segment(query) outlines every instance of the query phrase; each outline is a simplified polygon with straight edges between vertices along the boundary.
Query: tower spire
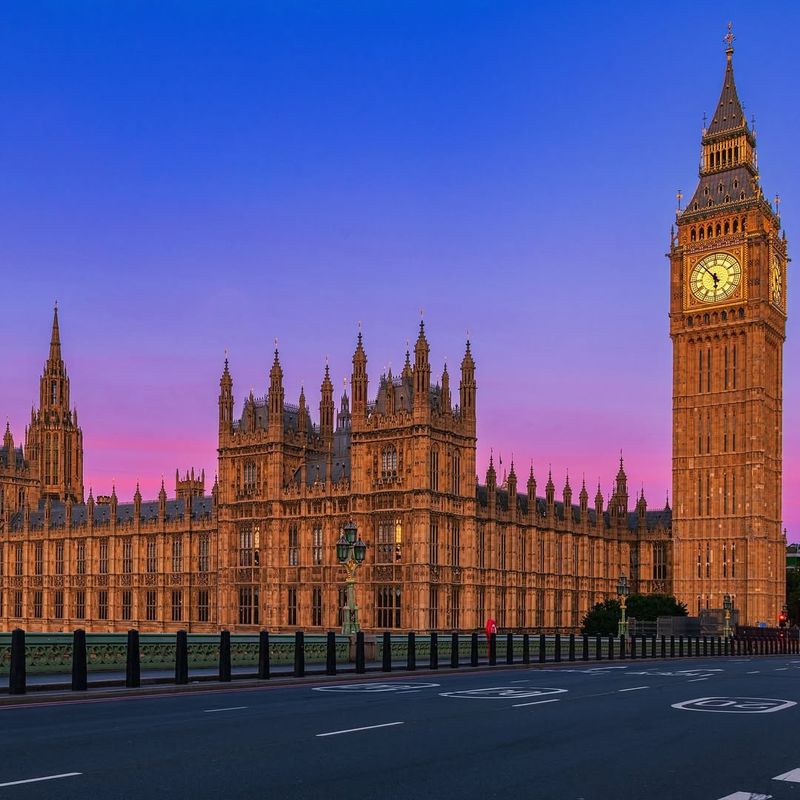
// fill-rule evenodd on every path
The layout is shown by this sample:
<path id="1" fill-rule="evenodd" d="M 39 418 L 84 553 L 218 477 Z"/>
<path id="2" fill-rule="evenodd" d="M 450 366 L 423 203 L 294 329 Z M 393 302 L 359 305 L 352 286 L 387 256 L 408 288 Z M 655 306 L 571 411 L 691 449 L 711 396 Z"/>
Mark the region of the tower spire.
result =
<path id="1" fill-rule="evenodd" d="M 60 334 L 58 316 L 58 305 L 56 300 L 54 305 L 54 309 L 50 344 L 49 359 L 52 362 L 60 362 L 62 358 L 61 350 Z"/>

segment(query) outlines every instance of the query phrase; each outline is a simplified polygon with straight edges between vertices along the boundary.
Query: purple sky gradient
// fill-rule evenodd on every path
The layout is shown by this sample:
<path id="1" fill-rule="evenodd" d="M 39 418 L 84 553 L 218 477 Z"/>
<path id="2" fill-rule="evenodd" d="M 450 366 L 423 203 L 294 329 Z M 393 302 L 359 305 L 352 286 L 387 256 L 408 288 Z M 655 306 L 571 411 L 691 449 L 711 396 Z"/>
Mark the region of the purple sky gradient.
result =
<path id="1" fill-rule="evenodd" d="M 671 346 L 668 334 L 668 245 L 677 188 L 690 195 L 696 183 L 702 113 L 713 113 L 723 79 L 725 25 L 730 14 L 737 38 L 734 60 L 740 97 L 757 120 L 762 181 L 768 198 L 779 192 L 791 249 L 800 224 L 797 150 L 800 6 L 784 4 L 759 9 L 747 3 L 549 7 L 529 3 L 267 4 L 244 3 L 82 4 L 9 3 L 0 36 L 0 265 L 0 408 L 20 441 L 47 352 L 52 303 L 59 300 L 63 348 L 84 433 L 86 485 L 129 499 L 138 479 L 146 496 L 154 496 L 163 473 L 171 490 L 176 467 L 215 470 L 218 383 L 225 347 L 229 349 L 238 412 L 249 388 L 265 393 L 274 338 L 278 337 L 287 399 L 295 403 L 302 383 L 315 420 L 326 353 L 339 396 L 362 320 L 372 390 L 385 366 L 399 369 L 423 307 L 435 375 L 447 359 L 455 383 L 468 329 L 477 365 L 479 474 L 483 481 L 490 446 L 525 477 L 531 457 L 542 489 L 551 463 L 558 494 L 568 470 L 576 491 L 584 474 L 592 494 L 599 479 L 607 494 L 623 448 L 632 490 L 644 487 L 650 506 L 662 506 L 670 484 Z M 792 270 L 784 390 L 784 516 L 790 539 L 800 539 L 800 373 Z"/>

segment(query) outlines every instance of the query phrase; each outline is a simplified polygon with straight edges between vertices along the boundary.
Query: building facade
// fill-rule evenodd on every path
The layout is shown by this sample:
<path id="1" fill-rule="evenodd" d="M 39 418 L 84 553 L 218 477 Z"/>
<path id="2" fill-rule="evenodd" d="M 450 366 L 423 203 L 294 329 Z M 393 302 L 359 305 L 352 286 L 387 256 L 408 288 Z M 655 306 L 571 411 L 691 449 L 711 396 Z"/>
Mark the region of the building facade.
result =
<path id="1" fill-rule="evenodd" d="M 747 123 L 734 81 L 732 36 L 729 32 L 723 86 L 716 111 L 702 135 L 699 183 L 687 207 L 679 212 L 669 254 L 671 273 L 670 331 L 673 343 L 673 528 L 675 559 L 674 584 L 677 595 L 694 614 L 705 608 L 722 608 L 724 594 L 730 593 L 742 619 L 751 624 L 762 621 L 774 624 L 785 597 L 784 573 L 785 539 L 782 529 L 782 382 L 787 290 L 787 244 L 777 211 L 764 198 L 757 167 L 755 130 Z"/>
<path id="2" fill-rule="evenodd" d="M 700 182 L 671 239 L 670 329 L 674 347 L 673 434 L 673 509 L 649 509 L 643 492 L 631 499 L 622 458 L 609 496 L 581 485 L 575 498 L 568 476 L 557 496 L 551 474 L 540 494 L 532 464 L 521 491 L 515 465 L 498 480 L 493 457 L 482 482 L 476 474 L 478 400 L 476 367 L 468 341 L 453 388 L 447 365 L 434 383 L 424 324 L 399 375 L 382 374 L 371 392 L 363 336 L 358 333 L 349 386 L 336 405 L 328 367 L 324 368 L 315 415 L 302 389 L 296 404 L 286 401 L 279 352 L 275 350 L 265 396 L 244 396 L 239 415 L 228 360 L 219 379 L 218 478 L 207 495 L 204 475 L 176 474 L 175 495 L 169 499 L 163 483 L 157 500 L 119 503 L 116 493 L 84 500 L 82 436 L 62 355 L 58 313 L 54 313 L 49 355 L 23 448 L 16 446 L 8 424 L 0 451 L 0 628 L 174 631 L 330 629 L 341 627 L 345 599 L 344 570 L 337 562 L 335 545 L 344 524 L 352 519 L 369 548 L 357 578 L 361 625 L 368 630 L 475 630 L 493 617 L 501 629 L 531 630 L 576 629 L 593 604 L 616 595 L 617 580 L 627 574 L 633 592 L 675 592 L 692 612 L 721 606 L 724 593 L 733 594 L 742 622 L 774 621 L 783 603 L 783 538 L 781 532 L 781 403 L 787 255 L 778 215 L 763 198 L 755 163 L 755 135 L 743 116 L 733 80 L 732 51 L 729 46 L 723 91 L 716 114 L 704 134 Z"/>

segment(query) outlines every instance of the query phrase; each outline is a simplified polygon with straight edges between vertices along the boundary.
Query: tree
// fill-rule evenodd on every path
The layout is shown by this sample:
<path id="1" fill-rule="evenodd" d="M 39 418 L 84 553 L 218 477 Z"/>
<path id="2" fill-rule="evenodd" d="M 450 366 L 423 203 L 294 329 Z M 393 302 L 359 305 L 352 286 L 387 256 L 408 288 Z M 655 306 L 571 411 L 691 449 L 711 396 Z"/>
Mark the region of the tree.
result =
<path id="1" fill-rule="evenodd" d="M 800 622 L 800 571 L 789 569 L 786 575 L 786 603 L 789 610 L 790 621 L 793 624 Z"/>
<path id="2" fill-rule="evenodd" d="M 678 602 L 674 596 L 657 594 L 643 595 L 636 595 L 628 596 L 626 607 L 626 616 L 634 618 L 638 621 L 656 621 L 659 616 L 686 616 L 688 612 L 685 604 Z M 591 635 L 617 635 L 621 618 L 621 607 L 619 601 L 614 599 L 609 599 L 601 603 L 597 603 L 585 616 L 582 623 L 582 632 Z"/>

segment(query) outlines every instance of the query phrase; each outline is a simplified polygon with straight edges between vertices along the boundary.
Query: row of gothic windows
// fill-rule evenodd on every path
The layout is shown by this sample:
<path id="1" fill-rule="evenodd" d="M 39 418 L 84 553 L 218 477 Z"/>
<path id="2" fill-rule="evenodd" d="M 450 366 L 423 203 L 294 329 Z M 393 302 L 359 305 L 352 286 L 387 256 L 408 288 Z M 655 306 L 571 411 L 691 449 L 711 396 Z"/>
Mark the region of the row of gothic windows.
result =
<path id="1" fill-rule="evenodd" d="M 736 218 L 722 222 L 717 222 L 716 225 L 709 224 L 706 226 L 693 226 L 690 230 L 690 241 L 693 242 L 700 240 L 709 239 L 722 236 L 746 231 L 746 217 L 742 215 L 741 220 Z M 740 199 L 744 199 L 744 193 Z"/>

